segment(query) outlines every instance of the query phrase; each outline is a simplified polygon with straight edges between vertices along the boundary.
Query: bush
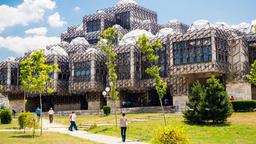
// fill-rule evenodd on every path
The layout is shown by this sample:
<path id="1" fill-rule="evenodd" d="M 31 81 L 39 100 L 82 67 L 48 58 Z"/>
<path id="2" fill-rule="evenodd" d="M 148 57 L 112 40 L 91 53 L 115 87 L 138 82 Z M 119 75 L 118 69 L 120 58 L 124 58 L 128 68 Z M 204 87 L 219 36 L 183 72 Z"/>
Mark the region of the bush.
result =
<path id="1" fill-rule="evenodd" d="M 37 117 L 32 113 L 28 112 L 21 112 L 20 114 L 19 112 L 18 121 L 20 129 L 27 128 L 38 128 L 39 124 Z"/>
<path id="2" fill-rule="evenodd" d="M 212 77 L 207 80 L 206 87 L 206 93 L 199 105 L 199 111 L 200 119 L 204 121 L 204 122 L 208 122 L 210 121 L 214 124 L 218 124 L 226 122 L 227 118 L 231 116 L 233 111 L 231 103 L 228 101 L 228 97 L 223 84 L 219 82 L 221 81 L 220 80 L 215 78 L 213 75 Z"/>
<path id="3" fill-rule="evenodd" d="M 164 127 L 159 129 L 156 131 L 152 141 L 153 144 L 188 144 L 189 142 L 189 140 L 185 132 L 182 128 L 173 127 L 167 126 L 169 127 Z"/>
<path id="4" fill-rule="evenodd" d="M 183 115 L 187 122 L 192 123 L 200 123 L 201 121 L 199 115 L 199 105 L 202 100 L 202 99 L 205 95 L 205 89 L 197 80 L 193 85 L 191 89 L 192 89 L 191 94 L 189 97 L 189 102 L 186 103 L 187 108 L 185 112 L 182 113 L 185 115 Z"/>
<path id="5" fill-rule="evenodd" d="M 0 116 L 1 124 L 10 124 L 12 120 L 12 111 L 11 113 L 10 109 L 2 109 L 0 112 Z"/>
<path id="6" fill-rule="evenodd" d="M 237 101 L 233 101 L 231 102 L 233 107 L 234 111 L 238 112 L 241 111 L 239 112 L 246 111 L 254 111 L 255 108 L 256 110 L 256 100 L 235 100 Z"/>
<path id="7" fill-rule="evenodd" d="M 111 107 L 109 106 L 103 106 L 103 111 L 105 115 L 109 115 L 111 112 Z"/>

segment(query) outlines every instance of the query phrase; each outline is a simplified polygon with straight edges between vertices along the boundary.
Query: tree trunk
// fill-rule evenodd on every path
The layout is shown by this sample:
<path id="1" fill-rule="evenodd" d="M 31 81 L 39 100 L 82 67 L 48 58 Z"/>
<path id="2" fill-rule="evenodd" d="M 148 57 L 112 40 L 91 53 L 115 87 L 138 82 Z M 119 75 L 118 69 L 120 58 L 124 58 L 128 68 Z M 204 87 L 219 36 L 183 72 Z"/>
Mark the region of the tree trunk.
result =
<path id="1" fill-rule="evenodd" d="M 159 98 L 160 103 L 163 115 L 164 119 L 165 127 L 167 125 L 166 120 L 164 108 L 162 102 L 161 98 Z"/>
<path id="2" fill-rule="evenodd" d="M 114 103 L 115 113 L 115 123 L 117 129 L 117 118 L 116 105 L 116 101 L 114 99 Z"/>
<path id="3" fill-rule="evenodd" d="M 26 112 L 26 93 L 24 91 L 24 112 Z"/>
<path id="4" fill-rule="evenodd" d="M 41 128 L 40 134 L 42 137 L 42 128 L 43 130 L 42 126 L 43 128 L 42 115 L 42 97 L 40 93 L 40 104 L 41 114 L 40 114 Z"/>

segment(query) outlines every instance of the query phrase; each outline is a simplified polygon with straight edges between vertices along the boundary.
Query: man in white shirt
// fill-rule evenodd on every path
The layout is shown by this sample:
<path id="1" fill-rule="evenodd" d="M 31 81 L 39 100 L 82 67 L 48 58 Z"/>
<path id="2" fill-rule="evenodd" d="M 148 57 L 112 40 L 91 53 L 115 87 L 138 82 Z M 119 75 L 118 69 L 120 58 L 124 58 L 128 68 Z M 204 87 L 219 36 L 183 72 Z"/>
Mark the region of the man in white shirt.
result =
<path id="1" fill-rule="evenodd" d="M 50 108 L 50 110 L 48 112 L 49 118 L 49 122 L 52 123 L 53 122 L 53 118 L 54 112 L 52 108 Z"/>
<path id="2" fill-rule="evenodd" d="M 70 114 L 70 125 L 69 130 L 72 131 L 73 131 L 73 126 L 75 130 L 79 130 L 77 128 L 76 121 L 76 117 L 77 117 L 75 113 L 76 112 L 72 112 L 72 114 Z"/>

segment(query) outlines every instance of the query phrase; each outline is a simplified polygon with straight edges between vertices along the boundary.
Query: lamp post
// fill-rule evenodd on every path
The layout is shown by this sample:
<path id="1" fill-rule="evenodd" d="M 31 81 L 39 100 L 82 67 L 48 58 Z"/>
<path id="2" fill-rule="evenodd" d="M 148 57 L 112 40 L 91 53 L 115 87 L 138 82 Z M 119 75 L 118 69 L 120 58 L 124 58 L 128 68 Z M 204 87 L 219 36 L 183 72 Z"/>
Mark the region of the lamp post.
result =
<path id="1" fill-rule="evenodd" d="M 110 87 L 106 87 L 104 91 L 103 90 L 102 94 L 106 100 L 108 106 L 108 95 L 107 95 L 110 90 Z"/>

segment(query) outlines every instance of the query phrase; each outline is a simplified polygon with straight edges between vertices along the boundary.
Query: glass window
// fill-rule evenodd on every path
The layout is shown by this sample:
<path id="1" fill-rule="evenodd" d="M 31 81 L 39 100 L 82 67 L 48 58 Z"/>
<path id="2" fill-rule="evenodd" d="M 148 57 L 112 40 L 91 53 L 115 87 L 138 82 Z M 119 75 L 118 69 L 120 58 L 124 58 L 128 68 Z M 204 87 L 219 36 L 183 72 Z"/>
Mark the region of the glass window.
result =
<path id="1" fill-rule="evenodd" d="M 203 39 L 191 40 L 187 41 L 175 42 L 173 44 L 173 52 L 174 58 L 173 56 L 174 65 L 187 64 L 199 63 L 203 62 L 207 62 L 211 61 L 211 38 L 205 38 Z"/>
<path id="2" fill-rule="evenodd" d="M 99 31 L 101 26 L 101 21 L 99 20 L 91 20 L 93 21 L 88 21 L 87 24 L 87 32 L 90 32 Z"/>
<path id="3" fill-rule="evenodd" d="M 75 64 L 75 80 L 78 81 L 90 80 L 91 71 L 90 66 L 90 62 L 82 62 L 84 63 L 79 63 Z"/>
<path id="4" fill-rule="evenodd" d="M 121 26 L 126 29 L 130 29 L 130 12 L 124 12 L 116 14 L 115 18 L 116 20 L 116 24 L 120 25 Z"/>
<path id="5" fill-rule="evenodd" d="M 129 79 L 130 77 L 130 53 L 128 52 L 124 53 L 118 53 L 117 56 L 117 64 L 116 69 L 118 76 L 118 80 L 120 80 Z"/>

